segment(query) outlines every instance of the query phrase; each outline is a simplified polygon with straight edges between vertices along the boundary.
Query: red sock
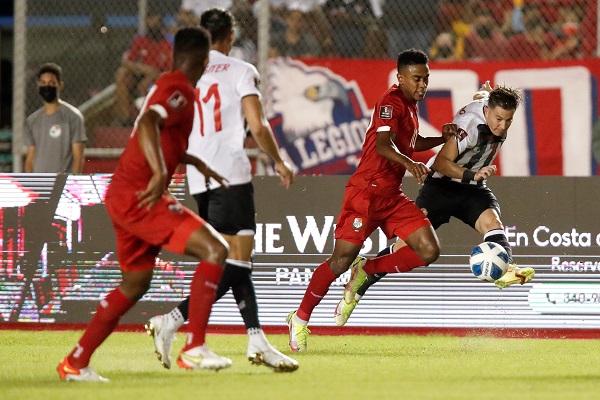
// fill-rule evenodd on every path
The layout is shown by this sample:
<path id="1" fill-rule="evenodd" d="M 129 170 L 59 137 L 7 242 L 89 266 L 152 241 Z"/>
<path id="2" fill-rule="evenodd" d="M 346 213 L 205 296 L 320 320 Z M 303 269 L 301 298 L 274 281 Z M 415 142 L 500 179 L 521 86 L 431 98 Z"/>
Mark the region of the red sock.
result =
<path id="1" fill-rule="evenodd" d="M 76 368 L 84 368 L 88 366 L 91 357 L 93 353 L 104 341 L 112 332 L 118 324 L 120 319 L 135 303 L 125 296 L 119 288 L 115 288 L 98 305 L 95 314 L 89 323 L 83 335 L 74 349 L 68 356 L 68 361 L 70 365 Z"/>
<path id="2" fill-rule="evenodd" d="M 303 320 L 308 321 L 314 308 L 319 304 L 322 299 L 327 293 L 331 284 L 337 278 L 330 269 L 327 260 L 315 269 L 302 301 L 296 315 Z"/>
<path id="3" fill-rule="evenodd" d="M 194 274 L 191 285 L 191 291 L 189 305 L 189 312 L 188 339 L 183 351 L 205 344 L 206 329 L 210 315 L 213 303 L 215 303 L 216 291 L 223 269 L 222 267 L 205 261 L 203 261 L 198 266 Z"/>
<path id="4" fill-rule="evenodd" d="M 372 259 L 368 259 L 362 269 L 369 275 L 385 272 L 386 273 L 392 273 L 407 272 L 417 267 L 424 266 L 425 264 L 417 254 L 408 246 L 404 246 L 394 253 L 378 257 Z"/>

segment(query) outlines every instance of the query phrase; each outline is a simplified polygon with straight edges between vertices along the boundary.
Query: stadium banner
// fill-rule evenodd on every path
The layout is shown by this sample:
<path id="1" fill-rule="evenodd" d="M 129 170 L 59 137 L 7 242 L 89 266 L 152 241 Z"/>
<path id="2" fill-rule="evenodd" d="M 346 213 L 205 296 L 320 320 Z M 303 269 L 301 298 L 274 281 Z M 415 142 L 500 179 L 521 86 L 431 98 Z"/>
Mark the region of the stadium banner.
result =
<path id="1" fill-rule="evenodd" d="M 518 265 L 536 268 L 535 280 L 525 285 L 514 285 L 501 291 L 492 284 L 475 278 L 468 267 L 469 252 L 483 239 L 473 230 L 455 219 L 438 230 L 443 253 L 437 263 L 402 274 L 389 275 L 369 290 L 356 309 L 347 326 L 399 328 L 600 329 L 600 233 L 597 195 L 600 191 L 600 180 L 594 177 L 493 177 L 488 183 L 500 201 L 505 229 Z M 120 274 L 115 253 L 115 237 L 102 200 L 111 175 L 8 174 L 0 177 L 0 322 L 84 323 L 89 321 L 99 300 L 119 283 Z M 254 280 L 259 300 L 261 321 L 266 326 L 285 326 L 285 318 L 289 311 L 297 308 L 314 270 L 333 250 L 333 235 L 347 176 L 300 177 L 288 190 L 281 188 L 276 177 L 254 177 L 257 208 L 257 231 L 255 237 Z M 141 324 L 154 314 L 168 311 L 189 294 L 189 286 L 197 261 L 163 251 L 157 259 L 154 278 L 149 293 L 123 318 L 122 323 Z M 310 319 L 313 326 L 334 327 L 333 312 L 349 276 L 347 272 L 337 279 Z M 214 306 L 210 321 L 214 326 L 243 326 L 233 296 L 229 293 Z M 377 230 L 364 245 L 362 253 L 370 257 L 392 242 Z M 173 194 L 194 210 L 196 205 L 187 193 L 184 177 L 178 175 L 171 184 Z M 411 177 L 405 179 L 405 190 L 412 199 L 419 189 Z"/>
<path id="2" fill-rule="evenodd" d="M 442 125 L 451 121 L 455 113 L 472 99 L 473 95 L 487 79 L 494 85 L 506 85 L 522 89 L 526 99 L 525 105 L 517 110 L 506 141 L 496 162 L 502 176 L 531 176 L 536 175 L 585 176 L 598 175 L 598 166 L 592 155 L 592 126 L 598 115 L 598 79 L 600 75 L 600 59 L 570 61 L 508 62 L 464 62 L 430 63 L 431 73 L 427 97 L 419 103 L 420 133 L 424 136 L 439 136 Z M 285 58 L 271 60 L 268 78 L 267 115 L 282 149 L 302 174 L 352 174 L 359 160 L 362 142 L 370 120 L 371 110 L 377 100 L 392 84 L 397 83 L 395 62 L 379 60 L 315 59 L 300 60 Z M 414 156 L 425 163 L 435 152 L 429 151 Z"/>

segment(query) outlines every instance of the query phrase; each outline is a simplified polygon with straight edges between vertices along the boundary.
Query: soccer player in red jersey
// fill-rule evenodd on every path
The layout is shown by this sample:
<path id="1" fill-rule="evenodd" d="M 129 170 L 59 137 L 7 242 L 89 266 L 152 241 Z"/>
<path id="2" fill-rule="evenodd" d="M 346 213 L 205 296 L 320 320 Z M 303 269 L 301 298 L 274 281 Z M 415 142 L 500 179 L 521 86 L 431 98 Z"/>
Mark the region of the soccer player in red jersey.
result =
<path id="1" fill-rule="evenodd" d="M 189 135 L 194 117 L 194 85 L 206 68 L 211 41 L 209 32 L 199 26 L 180 29 L 175 36 L 173 70 L 162 75 L 155 83 L 145 100 L 126 149 L 120 159 L 106 194 L 106 207 L 114 226 L 117 242 L 117 254 L 122 274 L 122 282 L 100 302 L 93 317 L 77 345 L 59 365 L 57 369 L 61 379 L 80 381 L 108 381 L 90 368 L 89 361 L 91 356 L 117 326 L 120 319 L 149 289 L 156 257 L 162 248 L 178 253 L 190 255 L 203 260 L 197 267 L 191 283 L 189 332 L 188 339 L 178 359 L 178 364 L 184 368 L 200 368 L 221 369 L 231 365 L 231 360 L 214 354 L 205 344 L 205 332 L 217 287 L 228 252 L 228 245 L 214 229 L 194 213 L 180 204 L 168 191 L 168 185 L 179 163 L 192 164 L 208 177 L 224 184 L 224 179 L 199 159 L 186 153 Z"/>
<path id="2" fill-rule="evenodd" d="M 287 318 L 290 335 L 290 346 L 293 351 L 306 351 L 308 331 L 307 325 L 312 311 L 326 294 L 332 282 L 352 265 L 352 275 L 346 290 L 356 290 L 366 278 L 366 274 L 381 272 L 403 272 L 432 263 L 438 258 L 440 252 L 438 239 L 429 221 L 423 213 L 402 191 L 402 178 L 408 170 L 420 185 L 429 170 L 423 163 L 413 161 L 411 157 L 414 151 L 423 151 L 444 143 L 451 135 L 445 129 L 441 137 L 421 137 L 419 133 L 417 102 L 425 98 L 430 74 L 427 55 L 420 50 L 410 49 L 400 53 L 397 59 L 398 83 L 387 90 L 375 105 L 363 146 L 363 154 L 357 169 L 348 181 L 335 232 L 335 244 L 333 253 L 330 258 L 316 268 L 298 310 L 291 312 Z M 378 226 L 390 238 L 396 236 L 401 238 L 409 245 L 398 252 L 370 260 L 363 270 L 364 258 L 356 258 L 364 242 Z"/>

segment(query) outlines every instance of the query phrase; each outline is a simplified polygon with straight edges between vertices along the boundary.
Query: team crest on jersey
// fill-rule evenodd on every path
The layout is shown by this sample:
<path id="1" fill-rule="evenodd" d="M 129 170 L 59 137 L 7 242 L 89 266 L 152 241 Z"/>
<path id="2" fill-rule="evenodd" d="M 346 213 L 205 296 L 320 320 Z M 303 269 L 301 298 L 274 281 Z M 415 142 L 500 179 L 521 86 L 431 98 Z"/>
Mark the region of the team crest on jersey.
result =
<path id="1" fill-rule="evenodd" d="M 464 129 L 460 128 L 459 128 L 457 133 L 456 136 L 458 141 L 461 141 L 465 139 L 468 135 L 466 131 Z"/>
<path id="2" fill-rule="evenodd" d="M 354 219 L 353 223 L 353 227 L 356 229 L 360 229 L 363 225 L 363 223 L 362 218 L 358 218 L 358 217 Z"/>
<path id="3" fill-rule="evenodd" d="M 55 138 L 61 137 L 60 136 L 62 132 L 62 129 L 60 125 L 52 125 L 49 130 L 49 133 L 50 137 Z"/>
<path id="4" fill-rule="evenodd" d="M 167 102 L 172 109 L 177 110 L 183 108 L 187 105 L 187 100 L 180 91 L 176 91 L 168 98 Z"/>
<path id="5" fill-rule="evenodd" d="M 350 81 L 326 68 L 315 66 L 309 66 L 300 61 L 284 58 L 278 58 L 271 61 L 268 78 L 270 91 L 266 105 L 266 113 L 284 155 L 293 163 L 299 174 L 350 174 L 354 172 L 360 159 L 364 137 L 370 121 L 371 111 L 367 108 L 360 90 L 355 81 Z"/>
<path id="6" fill-rule="evenodd" d="M 380 106 L 379 113 L 379 118 L 384 119 L 390 119 L 392 118 L 393 110 L 393 106 L 389 105 L 382 105 L 384 106 Z"/>

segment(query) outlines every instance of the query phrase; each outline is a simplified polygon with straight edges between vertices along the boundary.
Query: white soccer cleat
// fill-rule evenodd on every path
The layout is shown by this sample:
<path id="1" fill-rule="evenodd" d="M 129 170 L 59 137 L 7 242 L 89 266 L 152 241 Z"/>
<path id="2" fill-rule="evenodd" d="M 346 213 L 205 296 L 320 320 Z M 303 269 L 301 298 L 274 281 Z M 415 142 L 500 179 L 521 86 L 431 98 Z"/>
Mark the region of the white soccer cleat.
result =
<path id="1" fill-rule="evenodd" d="M 249 344 L 247 352 L 247 357 L 250 362 L 255 365 L 264 365 L 277 372 L 292 372 L 298 369 L 299 365 L 297 361 L 281 353 L 271 345 L 267 343 L 262 345 L 254 344 Z"/>
<path id="2" fill-rule="evenodd" d="M 71 381 L 94 382 L 110 382 L 109 379 L 103 377 L 98 374 L 89 366 L 79 369 L 71 366 L 66 357 L 57 367 L 57 371 L 61 379 L 65 381 Z"/>
<path id="3" fill-rule="evenodd" d="M 344 298 L 338 304 L 334 312 L 334 317 L 335 323 L 339 326 L 344 326 L 348 320 L 357 305 L 359 300 L 356 299 L 349 303 L 348 304 Z"/>
<path id="4" fill-rule="evenodd" d="M 153 339 L 155 347 L 155 352 L 158 359 L 165 368 L 169 369 L 171 366 L 171 359 L 170 355 L 172 342 L 175 337 L 175 333 L 177 329 L 174 325 L 171 317 L 168 314 L 160 315 L 153 317 L 144 325 L 147 332 Z"/>
<path id="5" fill-rule="evenodd" d="M 219 356 L 210 350 L 206 343 L 201 346 L 198 346 L 183 352 L 181 352 L 177 360 L 177 364 L 182 368 L 187 369 L 210 369 L 218 371 L 218 370 L 230 367 L 232 365 L 232 361 L 227 358 Z"/>

